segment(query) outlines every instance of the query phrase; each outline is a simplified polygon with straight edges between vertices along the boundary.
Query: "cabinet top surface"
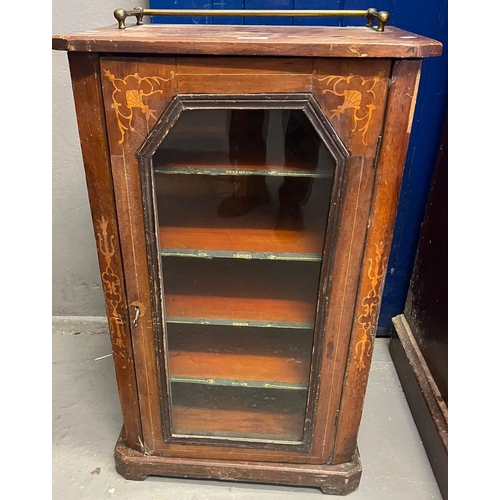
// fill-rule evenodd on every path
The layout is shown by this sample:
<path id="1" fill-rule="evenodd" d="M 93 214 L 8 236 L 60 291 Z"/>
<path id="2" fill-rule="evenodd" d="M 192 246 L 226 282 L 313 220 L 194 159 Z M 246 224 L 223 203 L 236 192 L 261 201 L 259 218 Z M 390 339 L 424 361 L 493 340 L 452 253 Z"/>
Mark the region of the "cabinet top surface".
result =
<path id="1" fill-rule="evenodd" d="M 276 26 L 185 25 L 169 25 L 149 24 L 128 26 L 124 29 L 120 29 L 115 25 L 78 32 L 53 36 L 53 50 L 59 50 L 87 52 L 198 55 L 288 56 L 309 57 L 417 58 L 439 56 L 442 51 L 442 44 L 438 41 L 388 25 L 382 33 L 371 28 L 361 27 Z"/>

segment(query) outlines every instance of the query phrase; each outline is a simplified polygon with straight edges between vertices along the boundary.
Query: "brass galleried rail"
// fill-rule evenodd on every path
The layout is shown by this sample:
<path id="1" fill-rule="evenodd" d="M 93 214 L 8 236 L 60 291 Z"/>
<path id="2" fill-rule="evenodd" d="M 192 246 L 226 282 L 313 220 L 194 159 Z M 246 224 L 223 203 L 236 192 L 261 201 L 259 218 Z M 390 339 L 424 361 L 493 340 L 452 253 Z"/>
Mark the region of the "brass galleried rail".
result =
<path id="1" fill-rule="evenodd" d="M 143 16 L 177 16 L 198 17 L 213 16 L 217 17 L 224 16 L 267 17 L 366 17 L 367 21 L 366 27 L 377 29 L 375 30 L 382 33 L 390 18 L 390 13 L 385 11 L 378 11 L 374 8 L 370 8 L 366 10 L 234 10 L 226 9 L 222 10 L 214 9 L 144 9 L 136 6 L 133 10 L 127 10 L 122 8 L 114 10 L 114 16 L 118 21 L 119 29 L 126 29 L 125 20 L 129 17 L 136 17 L 137 21 L 137 26 L 143 24 Z M 374 20 L 378 20 L 378 24 L 376 28 L 374 26 Z"/>

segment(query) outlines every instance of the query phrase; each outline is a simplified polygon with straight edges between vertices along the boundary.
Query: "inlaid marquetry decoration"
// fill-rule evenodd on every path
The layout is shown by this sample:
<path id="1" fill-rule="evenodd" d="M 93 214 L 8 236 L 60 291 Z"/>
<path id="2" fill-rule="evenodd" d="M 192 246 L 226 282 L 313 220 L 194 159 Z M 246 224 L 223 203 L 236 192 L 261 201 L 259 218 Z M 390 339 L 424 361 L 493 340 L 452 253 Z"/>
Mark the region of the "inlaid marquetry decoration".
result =
<path id="1" fill-rule="evenodd" d="M 112 84 L 114 88 L 112 95 L 112 107 L 115 112 L 121 137 L 118 144 L 123 144 L 125 137 L 127 131 L 135 131 L 133 124 L 133 120 L 140 116 L 144 116 L 147 123 L 152 118 L 156 121 L 157 118 L 155 114 L 157 110 L 151 108 L 148 102 L 148 98 L 156 94 L 163 94 L 163 90 L 160 87 L 174 78 L 174 71 L 170 71 L 170 78 L 164 78 L 157 76 L 148 76 L 142 77 L 137 73 L 128 75 L 123 78 L 118 78 L 108 70 L 104 70 L 104 75 Z"/>
<path id="2" fill-rule="evenodd" d="M 356 367 L 360 372 L 366 367 L 365 363 L 365 359 L 371 355 L 372 345 L 372 337 L 374 339 L 376 323 L 376 311 L 380 301 L 380 297 L 379 292 L 384 271 L 385 260 L 382 259 L 384 244 L 380 243 L 375 245 L 375 257 L 368 260 L 368 277 L 370 285 L 370 289 L 368 293 L 361 302 L 362 307 L 364 310 L 357 320 L 362 328 L 362 335 L 360 340 L 356 343 L 354 361 Z"/>
<path id="3" fill-rule="evenodd" d="M 97 221 L 97 230 L 96 232 L 98 249 L 105 261 L 106 266 L 101 274 L 103 286 L 103 291 L 109 311 L 108 310 L 109 325 L 111 332 L 111 337 L 116 345 L 121 348 L 125 347 L 123 339 L 123 322 L 119 313 L 118 308 L 122 300 L 120 290 L 121 285 L 119 278 L 114 272 L 111 265 L 111 260 L 115 253 L 116 249 L 116 244 L 114 235 L 108 235 L 108 221 L 103 217 Z"/>
<path id="4" fill-rule="evenodd" d="M 337 118 L 346 113 L 352 113 L 354 122 L 352 130 L 353 133 L 357 132 L 361 134 L 363 145 L 367 146 L 366 135 L 369 129 L 373 114 L 377 107 L 375 104 L 377 87 L 385 74 L 380 71 L 376 76 L 369 78 L 365 78 L 359 75 L 350 74 L 347 76 L 335 76 L 331 75 L 316 79 L 327 87 L 321 90 L 324 95 L 332 95 L 338 98 L 339 103 L 337 107 L 329 110 L 330 113 L 329 118 Z"/>

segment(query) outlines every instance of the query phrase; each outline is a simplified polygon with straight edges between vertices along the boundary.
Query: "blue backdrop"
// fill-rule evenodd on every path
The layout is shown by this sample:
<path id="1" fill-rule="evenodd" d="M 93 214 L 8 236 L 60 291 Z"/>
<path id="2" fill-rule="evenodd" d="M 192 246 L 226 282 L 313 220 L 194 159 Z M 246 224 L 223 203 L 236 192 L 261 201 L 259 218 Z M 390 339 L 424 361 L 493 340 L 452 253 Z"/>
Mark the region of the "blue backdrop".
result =
<path id="1" fill-rule="evenodd" d="M 423 63 L 420 86 L 399 203 L 393 242 L 382 303 L 377 336 L 390 336 L 391 318 L 403 312 L 421 227 L 445 117 L 447 102 L 447 51 L 447 31 L 448 11 L 447 0 L 385 0 L 381 1 L 335 0 L 151 0 L 150 8 L 219 9 L 366 9 L 371 7 L 391 12 L 390 24 L 406 30 L 438 40 L 443 43 L 444 48 L 442 57 L 425 59 Z M 249 24 L 338 25 L 343 26 L 364 25 L 364 18 L 293 18 L 211 17 L 207 16 L 194 18 L 180 17 L 152 17 L 152 23 Z"/>

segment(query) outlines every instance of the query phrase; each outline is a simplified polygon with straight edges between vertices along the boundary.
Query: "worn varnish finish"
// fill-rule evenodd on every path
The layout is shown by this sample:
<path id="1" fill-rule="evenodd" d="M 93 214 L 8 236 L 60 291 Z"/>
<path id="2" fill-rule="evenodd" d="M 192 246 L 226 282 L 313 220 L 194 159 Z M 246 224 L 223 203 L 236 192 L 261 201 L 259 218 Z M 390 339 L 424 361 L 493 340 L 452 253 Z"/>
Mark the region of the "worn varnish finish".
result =
<path id="1" fill-rule="evenodd" d="M 232 327 L 219 328 L 216 334 L 204 325 L 171 325 L 169 332 L 169 357 L 171 376 L 201 378 L 264 381 L 273 381 L 292 384 L 308 384 L 310 363 L 308 352 L 312 342 L 312 336 L 300 329 L 275 329 L 270 331 L 260 328 L 249 328 L 243 332 L 235 332 Z"/>
<path id="2" fill-rule="evenodd" d="M 415 101 L 422 57 L 440 55 L 440 43 L 389 26 L 384 34 L 363 28 L 278 27 L 144 26 L 119 30 L 115 27 L 53 37 L 54 48 L 76 52 L 70 56 L 80 133 L 125 425 L 115 451 L 117 470 L 128 479 L 142 479 L 151 474 L 318 486 L 326 493 L 346 494 L 357 488 L 361 472 L 356 445 L 400 185 Z M 335 151 L 336 163 L 324 246 L 320 228 L 310 224 L 308 231 L 279 233 L 265 219 L 240 227 L 233 222 L 204 232 L 201 220 L 186 201 L 157 224 L 151 158 L 155 148 L 186 109 L 226 109 L 301 109 L 319 135 Z M 171 164 L 185 175 L 188 168 L 208 176 L 230 167 L 207 155 L 184 164 L 178 151 L 157 163 L 167 176 Z M 289 412 L 268 411 L 263 402 L 249 419 L 247 402 L 238 388 L 248 391 L 282 391 L 290 405 Z M 203 406 L 203 396 L 214 392 L 220 394 L 219 405 Z M 267 271 L 256 276 L 246 251 Z M 319 290 L 304 270 L 318 268 Z M 192 251 L 207 252 L 206 258 L 216 258 L 210 266 Z M 302 172 L 321 181 L 326 172 L 308 173 L 305 167 Z M 234 258 L 233 279 L 223 269 Z M 197 284 L 204 275 L 211 288 Z M 159 280 L 160 270 L 168 270 L 163 281 Z M 162 254 L 172 261 L 162 266 Z M 221 325 L 214 336 L 211 324 Z M 178 255 L 185 248 L 189 256 Z"/>
<path id="3" fill-rule="evenodd" d="M 93 54 L 71 53 L 69 59 L 75 104 L 85 170 L 88 193 L 98 253 L 98 257 L 107 312 L 120 401 L 124 418 L 124 430 L 128 447 L 140 450 L 142 434 L 135 374 L 136 368 L 134 360 L 128 319 L 127 302 L 116 213 L 115 200 L 109 162 L 108 143 L 100 84 L 99 56 Z"/>
<path id="4" fill-rule="evenodd" d="M 421 60 L 395 61 L 389 91 L 384 127 L 376 176 L 370 219 L 356 301 L 349 351 L 347 369 L 343 382 L 343 392 L 333 458 L 333 463 L 341 463 L 348 460 L 356 446 L 357 434 L 362 412 L 362 402 L 365 394 L 378 315 L 380 310 L 380 299 L 390 250 L 390 246 L 405 158 L 417 95 Z"/>
<path id="5" fill-rule="evenodd" d="M 448 206 L 448 186 L 447 121 L 442 133 L 441 147 L 435 167 L 424 219 L 406 302 L 403 313 L 393 318 L 393 329 L 389 349 L 411 411 L 444 500 L 448 498 L 448 317 L 448 228 L 447 224 Z"/>
<path id="6" fill-rule="evenodd" d="M 325 427 L 325 434 L 318 446 L 318 454 L 329 463 L 334 459 L 333 450 L 337 428 L 340 399 L 350 336 L 345 334 L 351 330 L 362 256 L 363 244 L 365 240 L 375 175 L 375 159 L 385 113 L 385 101 L 392 66 L 389 60 L 365 61 L 363 65 L 353 59 L 337 60 L 318 59 L 315 64 L 314 95 L 352 153 L 345 192 L 342 201 L 342 216 L 339 229 L 340 235 L 333 261 L 333 268 L 330 279 L 329 304 L 326 326 L 326 337 L 322 354 L 323 373 L 321 382 L 325 395 L 318 405 L 317 425 Z M 348 97 L 358 97 L 359 107 L 349 106 Z M 357 116 L 366 118 L 357 121 Z"/>
<path id="7" fill-rule="evenodd" d="M 260 93 L 270 88 L 274 92 L 286 93 L 310 91 L 312 84 L 312 60 L 308 59 L 268 58 L 255 58 L 251 57 L 243 59 L 225 58 L 220 57 L 210 60 L 193 57 L 192 58 L 178 59 L 177 67 L 178 75 L 178 93 L 237 94 L 254 93 L 258 88 Z M 280 82 L 279 90 L 276 85 L 277 78 Z"/>
<path id="8" fill-rule="evenodd" d="M 243 259 L 233 263 L 221 258 L 208 263 L 203 259 L 174 258 L 172 264 L 163 266 L 165 275 L 164 284 L 166 315 L 167 322 L 174 318 L 196 319 L 197 317 L 208 321 L 223 317 L 231 321 L 265 322 L 283 324 L 297 324 L 305 328 L 312 328 L 314 324 L 316 304 L 317 284 L 308 272 L 311 267 L 319 269 L 319 263 L 284 262 L 264 261 L 258 263 L 258 268 L 265 272 L 261 275 L 256 273 L 256 261 Z"/>
<path id="9" fill-rule="evenodd" d="M 123 31 L 114 26 L 90 30 L 84 32 L 53 37 L 53 49 L 60 50 L 94 52 L 143 53 L 161 54 L 243 55 L 309 57 L 354 57 L 361 58 L 378 57 L 417 58 L 441 55 L 441 44 L 434 40 L 390 26 L 382 33 L 361 27 L 259 26 L 176 25 L 145 25 L 139 26 L 131 26 Z"/>
<path id="10" fill-rule="evenodd" d="M 122 432 L 115 449 L 115 459 L 118 472 L 126 478 L 132 480 L 145 480 L 148 474 L 163 475 L 174 477 L 193 478 L 202 478 L 262 483 L 283 484 L 319 487 L 324 493 L 338 495 L 345 495 L 357 489 L 361 474 L 361 466 L 357 451 L 350 462 L 335 466 L 323 466 L 240 461 L 232 460 L 211 460 L 145 456 L 127 447 L 124 442 Z"/>

